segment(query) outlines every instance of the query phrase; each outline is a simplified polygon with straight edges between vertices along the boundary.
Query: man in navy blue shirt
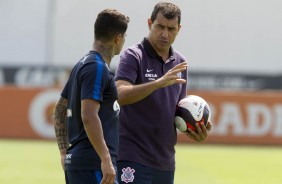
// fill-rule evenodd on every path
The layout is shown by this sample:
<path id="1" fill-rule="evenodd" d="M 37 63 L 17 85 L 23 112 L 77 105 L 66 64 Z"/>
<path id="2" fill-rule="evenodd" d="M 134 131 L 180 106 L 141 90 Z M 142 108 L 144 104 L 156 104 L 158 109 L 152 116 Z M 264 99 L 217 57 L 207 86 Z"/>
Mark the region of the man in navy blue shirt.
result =
<path id="1" fill-rule="evenodd" d="M 117 183 L 116 174 L 116 164 L 119 135 L 118 132 L 118 120 L 119 106 L 117 102 L 117 92 L 114 79 L 114 74 L 108 69 L 112 59 L 115 55 L 119 54 L 124 44 L 129 18 L 116 10 L 112 9 L 106 9 L 98 14 L 94 27 L 94 37 L 93 50 L 89 51 L 74 67 L 57 103 L 55 108 L 54 123 L 57 140 L 60 151 L 62 164 L 65 171 L 66 184 L 92 184 L 96 183 L 108 184 Z"/>
<path id="2" fill-rule="evenodd" d="M 175 151 L 174 147 L 177 141 L 177 136 L 176 129 L 174 124 L 175 112 L 178 101 L 186 96 L 187 63 L 185 57 L 171 47 L 180 29 L 181 11 L 177 6 L 171 3 L 161 2 L 156 5 L 148 22 L 149 34 L 142 42 L 127 49 L 122 53 L 116 73 L 116 81 L 118 92 L 118 101 L 121 106 L 120 119 L 120 141 L 118 155 L 118 175 L 119 183 L 149 184 L 173 184 L 174 180 L 175 160 Z M 206 139 L 208 131 L 211 127 L 211 123 L 207 128 L 202 124 L 197 125 L 197 133 L 189 129 L 188 136 L 197 141 L 202 141 Z"/>

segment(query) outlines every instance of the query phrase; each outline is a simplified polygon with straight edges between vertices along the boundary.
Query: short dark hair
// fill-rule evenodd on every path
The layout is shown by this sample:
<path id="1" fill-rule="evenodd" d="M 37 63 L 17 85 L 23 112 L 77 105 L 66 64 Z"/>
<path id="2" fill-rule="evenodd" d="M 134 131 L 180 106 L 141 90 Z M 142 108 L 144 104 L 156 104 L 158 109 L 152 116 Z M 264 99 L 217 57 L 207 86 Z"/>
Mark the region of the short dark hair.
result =
<path id="1" fill-rule="evenodd" d="M 154 9 L 151 15 L 151 19 L 153 23 L 154 22 L 159 12 L 166 18 L 168 19 L 172 19 L 176 17 L 178 17 L 178 24 L 180 24 L 181 20 L 181 12 L 180 8 L 176 5 L 172 3 L 168 2 L 159 2 L 159 3 L 155 5 Z"/>
<path id="2" fill-rule="evenodd" d="M 118 11 L 114 9 L 106 9 L 101 12 L 98 15 L 94 25 L 94 36 L 96 40 L 99 40 L 108 41 L 112 39 L 118 34 L 124 34 L 126 31 L 128 26 L 129 18 L 130 17 L 126 16 Z"/>

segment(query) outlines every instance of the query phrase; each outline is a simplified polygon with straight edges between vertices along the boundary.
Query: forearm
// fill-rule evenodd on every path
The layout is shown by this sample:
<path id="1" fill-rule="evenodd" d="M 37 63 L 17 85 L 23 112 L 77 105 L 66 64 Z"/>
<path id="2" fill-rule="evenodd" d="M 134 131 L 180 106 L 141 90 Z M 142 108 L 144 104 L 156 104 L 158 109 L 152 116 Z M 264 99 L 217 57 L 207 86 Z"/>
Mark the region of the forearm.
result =
<path id="1" fill-rule="evenodd" d="M 152 81 L 152 82 L 136 85 L 117 85 L 117 86 L 118 94 L 118 99 L 119 105 L 123 105 L 132 104 L 141 100 L 145 98 L 155 91 L 156 90 L 160 88 L 158 82 L 156 81 Z M 117 81 L 117 83 L 118 84 L 119 81 Z"/>
<path id="2" fill-rule="evenodd" d="M 54 116 L 54 125 L 55 133 L 59 149 L 60 149 L 61 154 L 64 153 L 65 153 L 65 151 L 69 146 L 67 135 L 67 121 L 66 117 L 67 109 L 67 100 L 63 98 L 60 98 L 55 107 Z"/>
<path id="3" fill-rule="evenodd" d="M 122 80 L 117 80 L 116 82 L 118 93 L 118 101 L 120 105 L 122 105 L 131 104 L 139 101 L 145 98 L 158 89 L 173 85 L 178 83 L 182 84 L 186 83 L 186 80 L 181 78 L 178 74 L 183 71 L 187 70 L 187 62 L 182 62 L 171 69 L 160 78 L 151 82 L 146 83 L 137 85 L 134 85 L 126 81 Z"/>
<path id="4" fill-rule="evenodd" d="M 95 116 L 91 117 L 93 118 L 83 119 L 84 128 L 91 143 L 98 155 L 102 161 L 109 159 L 110 159 L 110 154 L 106 144 L 104 140 L 104 137 L 102 128 L 100 120 L 98 116 L 99 115 Z"/>

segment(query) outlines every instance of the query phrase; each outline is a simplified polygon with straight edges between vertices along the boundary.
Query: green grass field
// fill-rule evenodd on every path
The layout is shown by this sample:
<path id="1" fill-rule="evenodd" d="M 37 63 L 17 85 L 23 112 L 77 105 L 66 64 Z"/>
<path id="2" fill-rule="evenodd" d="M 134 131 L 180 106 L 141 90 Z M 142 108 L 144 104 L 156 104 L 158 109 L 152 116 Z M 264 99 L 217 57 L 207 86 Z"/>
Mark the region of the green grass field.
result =
<path id="1" fill-rule="evenodd" d="M 176 164 L 175 184 L 282 184 L 282 179 L 281 169 L 282 167 L 282 147 L 259 147 L 208 145 L 177 145 L 176 150 Z M 0 153 L 0 184 L 63 184 L 64 180 L 63 171 L 61 167 L 59 154 L 56 143 L 52 141 L 10 140 L 0 139 L 1 150 Z"/>

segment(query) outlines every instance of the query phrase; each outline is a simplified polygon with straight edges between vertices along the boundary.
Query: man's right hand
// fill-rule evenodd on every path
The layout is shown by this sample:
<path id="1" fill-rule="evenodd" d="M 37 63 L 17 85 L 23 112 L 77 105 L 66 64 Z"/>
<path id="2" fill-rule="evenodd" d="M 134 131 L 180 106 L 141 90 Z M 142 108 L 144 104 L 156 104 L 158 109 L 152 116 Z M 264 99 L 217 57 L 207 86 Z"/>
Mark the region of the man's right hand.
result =
<path id="1" fill-rule="evenodd" d="M 107 158 L 103 160 L 102 160 L 101 164 L 101 168 L 103 176 L 101 183 L 102 184 L 114 184 L 116 173 L 114 168 L 112 164 L 111 158 L 109 157 Z"/>
<path id="2" fill-rule="evenodd" d="M 171 69 L 163 76 L 157 80 L 158 84 L 160 88 L 166 87 L 177 83 L 186 83 L 186 79 L 182 79 L 178 74 L 179 73 L 186 70 L 188 66 L 187 61 L 185 62 L 183 62 L 175 66 Z"/>
<path id="3" fill-rule="evenodd" d="M 66 149 L 62 149 L 60 150 L 61 160 L 61 164 L 64 171 L 64 166 L 66 154 Z"/>

